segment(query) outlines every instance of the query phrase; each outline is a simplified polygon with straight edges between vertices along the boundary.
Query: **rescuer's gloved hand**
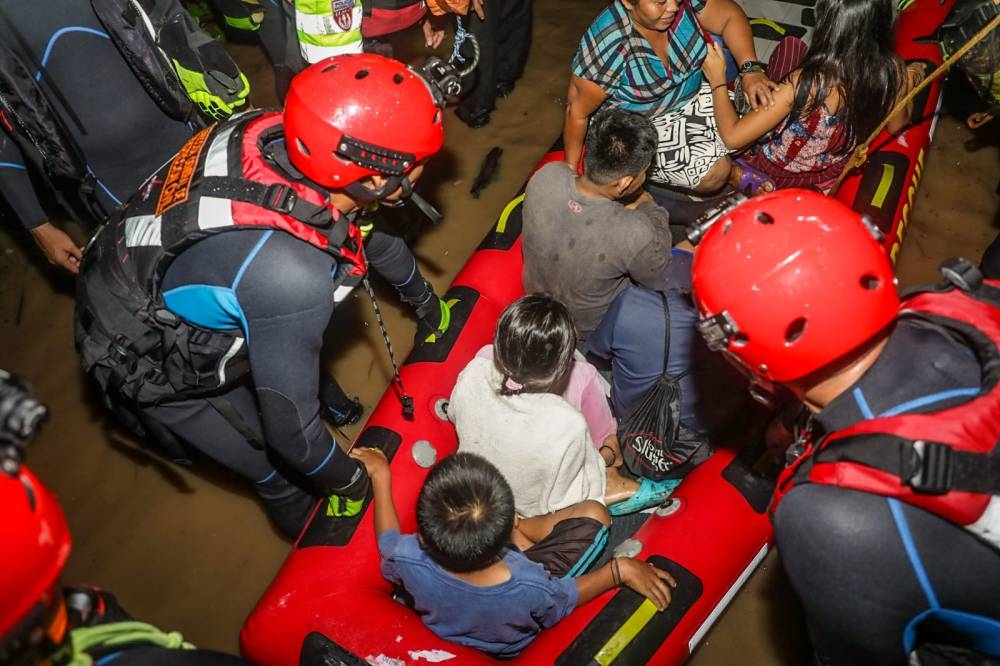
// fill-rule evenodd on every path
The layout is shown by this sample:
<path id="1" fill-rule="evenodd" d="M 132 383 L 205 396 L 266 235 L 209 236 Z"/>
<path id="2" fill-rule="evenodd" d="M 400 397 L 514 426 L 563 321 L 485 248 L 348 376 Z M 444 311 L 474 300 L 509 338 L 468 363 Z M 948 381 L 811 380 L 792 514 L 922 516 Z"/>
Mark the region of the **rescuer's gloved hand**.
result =
<path id="1" fill-rule="evenodd" d="M 248 80 L 229 56 L 222 45 L 198 31 L 191 32 L 191 18 L 185 14 L 176 17 L 162 27 L 159 39 L 164 45 L 164 50 L 169 53 L 172 64 L 180 82 L 191 101 L 207 116 L 215 120 L 223 120 L 247 104 L 250 88 Z"/>
<path id="2" fill-rule="evenodd" d="M 175 58 L 172 62 L 182 84 L 189 97 L 202 113 L 215 120 L 225 120 L 247 103 L 247 99 L 250 91 L 250 85 L 246 77 L 242 72 L 238 72 L 238 79 L 219 71 L 211 71 L 204 73 L 187 69 Z"/>

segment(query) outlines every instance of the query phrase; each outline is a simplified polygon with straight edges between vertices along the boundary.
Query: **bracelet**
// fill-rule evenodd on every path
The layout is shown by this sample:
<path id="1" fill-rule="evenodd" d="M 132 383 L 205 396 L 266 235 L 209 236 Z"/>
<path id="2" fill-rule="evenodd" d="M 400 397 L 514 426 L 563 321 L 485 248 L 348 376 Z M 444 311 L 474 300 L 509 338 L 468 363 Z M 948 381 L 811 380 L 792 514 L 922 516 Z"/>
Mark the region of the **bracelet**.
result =
<path id="1" fill-rule="evenodd" d="M 606 444 L 602 444 L 598 450 L 603 460 L 603 450 L 607 449 L 612 452 L 612 460 L 609 462 L 605 461 L 606 467 L 610 467 L 614 465 L 618 459 L 618 454 L 616 453 L 614 448 Z"/>
<path id="2" fill-rule="evenodd" d="M 615 588 L 621 586 L 622 582 L 620 570 L 617 557 L 613 557 L 611 561 L 612 569 L 612 577 Z"/>
<path id="3" fill-rule="evenodd" d="M 766 74 L 766 69 L 758 65 L 753 66 L 739 72 L 739 76 L 742 78 L 745 74 L 755 73 Z"/>
<path id="4" fill-rule="evenodd" d="M 722 83 L 716 85 L 711 88 L 711 92 L 714 93 L 715 90 L 719 88 L 726 87 L 728 86 L 728 83 Z"/>

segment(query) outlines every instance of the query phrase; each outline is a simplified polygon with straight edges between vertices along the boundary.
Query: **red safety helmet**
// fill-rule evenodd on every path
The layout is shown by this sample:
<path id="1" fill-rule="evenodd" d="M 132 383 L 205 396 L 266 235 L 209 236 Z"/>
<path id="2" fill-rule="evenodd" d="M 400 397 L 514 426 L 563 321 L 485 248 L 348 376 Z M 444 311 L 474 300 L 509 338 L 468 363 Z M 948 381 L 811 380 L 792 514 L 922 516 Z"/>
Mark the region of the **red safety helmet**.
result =
<path id="1" fill-rule="evenodd" d="M 695 255 L 693 266 L 693 291 L 701 317 L 698 327 L 712 349 L 723 349 L 737 358 L 752 372 L 770 381 L 783 382 L 799 379 L 851 353 L 873 338 L 895 319 L 899 302 L 893 269 L 880 242 L 880 232 L 845 204 L 815 192 L 788 189 L 756 197 L 723 214 L 706 232 Z"/>
<path id="2" fill-rule="evenodd" d="M 429 84 L 419 75 L 398 61 L 373 54 L 357 54 L 331 57 L 310 66 L 292 80 L 283 112 L 287 151 L 293 165 L 314 182 L 327 188 L 348 190 L 353 195 L 374 200 L 390 194 L 402 185 L 409 188 L 405 174 L 442 148 L 444 138 L 442 110 Z M 389 176 L 390 183 L 376 192 L 360 187 L 359 180 L 374 173 Z"/>
<path id="3" fill-rule="evenodd" d="M 66 616 L 58 581 L 71 549 L 69 530 L 64 514 L 54 495 L 24 466 L 13 475 L 0 471 L 0 541 L 3 545 L 0 549 L 0 662 L 4 663 L 47 639 L 55 645 L 61 641 L 66 628 Z"/>

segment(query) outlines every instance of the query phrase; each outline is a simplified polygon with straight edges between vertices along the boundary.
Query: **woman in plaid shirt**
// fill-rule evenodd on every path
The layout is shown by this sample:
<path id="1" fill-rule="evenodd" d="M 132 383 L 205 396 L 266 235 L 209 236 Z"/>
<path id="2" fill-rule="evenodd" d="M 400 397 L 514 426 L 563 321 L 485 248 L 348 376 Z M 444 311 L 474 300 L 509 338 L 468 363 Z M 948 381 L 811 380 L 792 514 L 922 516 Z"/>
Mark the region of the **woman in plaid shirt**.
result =
<path id="1" fill-rule="evenodd" d="M 707 53 L 708 32 L 720 35 L 740 66 L 743 86 L 752 107 L 772 105 L 776 85 L 765 76 L 763 64 L 757 62 L 750 25 L 743 10 L 731 0 L 615 0 L 598 16 L 585 33 L 573 61 L 564 131 L 566 163 L 577 169 L 590 116 L 605 103 L 649 116 L 658 130 L 659 147 L 650 172 L 650 179 L 671 186 L 708 193 L 723 188 L 732 167 L 725 144 L 719 138 L 713 114 L 712 93 L 699 68 Z"/>

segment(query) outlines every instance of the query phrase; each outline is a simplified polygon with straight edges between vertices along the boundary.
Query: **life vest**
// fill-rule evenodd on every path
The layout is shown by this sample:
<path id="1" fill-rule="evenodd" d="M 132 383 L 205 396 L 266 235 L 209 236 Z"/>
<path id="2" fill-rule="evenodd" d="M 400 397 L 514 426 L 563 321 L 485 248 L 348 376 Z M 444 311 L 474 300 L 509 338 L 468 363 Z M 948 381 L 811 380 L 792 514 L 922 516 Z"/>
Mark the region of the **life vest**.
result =
<path id="1" fill-rule="evenodd" d="M 29 69 L 17 54 L 0 41 L 0 123 L 21 151 L 32 171 L 42 177 L 67 213 L 77 215 L 84 211 L 95 221 L 102 221 L 107 214 L 95 196 L 96 180 L 87 167 L 86 159 L 73 136 L 54 110 Z"/>
<path id="2" fill-rule="evenodd" d="M 206 125 L 184 88 L 172 64 L 172 59 L 177 58 L 204 75 L 223 74 L 239 78 L 239 70 L 223 48 L 200 33 L 191 18 L 175 0 L 92 0 L 91 6 L 95 15 L 146 92 L 167 116 L 200 128 Z M 96 179 L 87 167 L 87 160 L 72 134 L 55 111 L 31 74 L 38 67 L 28 67 L 9 46 L 0 43 L 0 123 L 21 150 L 34 173 L 41 176 L 67 212 L 78 217 L 84 212 L 93 222 L 103 222 L 112 211 L 105 210 L 95 196 Z"/>
<path id="3" fill-rule="evenodd" d="M 332 56 L 362 52 L 362 17 L 363 13 L 362 0 L 285 0 L 294 9 L 294 21 L 301 54 L 304 60 L 311 64 Z"/>
<path id="4" fill-rule="evenodd" d="M 363 17 L 362 24 L 362 33 L 365 38 L 374 38 L 405 30 L 421 20 L 429 7 L 429 3 L 422 0 L 361 0 Z"/>
<path id="5" fill-rule="evenodd" d="M 984 370 L 979 394 L 960 405 L 924 414 L 911 413 L 865 420 L 814 442 L 804 441 L 804 452 L 781 472 L 770 510 L 773 514 L 783 497 L 795 486 L 806 482 L 832 485 L 900 499 L 963 527 L 1000 550 L 1000 348 L 1000 281 L 983 280 L 977 269 L 964 262 L 953 275 L 974 275 L 973 279 L 954 278 L 954 284 L 917 292 L 902 299 L 898 319 L 921 319 L 966 342 Z"/>
<path id="6" fill-rule="evenodd" d="M 359 229 L 328 204 L 328 191 L 303 179 L 289 179 L 281 172 L 296 173 L 283 150 L 281 116 L 278 112 L 253 111 L 193 135 L 168 164 L 151 177 L 129 202 L 116 220 L 104 226 L 86 248 L 79 277 L 75 337 L 84 368 L 99 382 L 113 411 L 124 402 L 135 417 L 138 407 L 216 392 L 247 374 L 249 362 L 242 330 L 208 330 L 180 319 L 165 307 L 160 288 L 163 276 L 172 259 L 202 238 L 239 229 L 279 229 L 338 258 L 333 287 L 334 301 L 340 301 L 363 279 L 366 269 Z"/>

